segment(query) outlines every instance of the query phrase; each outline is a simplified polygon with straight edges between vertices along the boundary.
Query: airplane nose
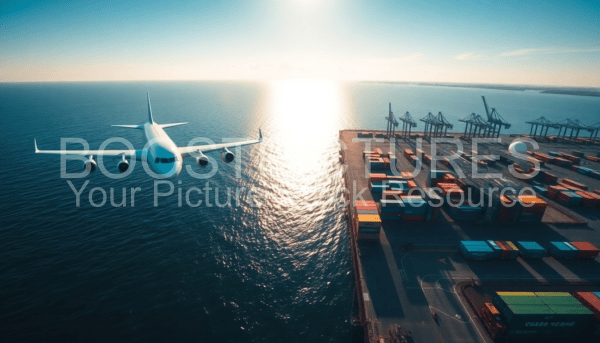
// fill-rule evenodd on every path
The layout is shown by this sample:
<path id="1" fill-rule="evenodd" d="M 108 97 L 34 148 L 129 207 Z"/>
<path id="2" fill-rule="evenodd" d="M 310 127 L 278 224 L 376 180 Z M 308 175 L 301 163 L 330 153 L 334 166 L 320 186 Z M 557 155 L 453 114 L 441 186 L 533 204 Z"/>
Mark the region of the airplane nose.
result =
<path id="1" fill-rule="evenodd" d="M 176 163 L 176 167 L 165 173 L 166 178 L 169 179 L 174 179 L 178 177 L 182 169 L 182 167 L 181 163 Z"/>

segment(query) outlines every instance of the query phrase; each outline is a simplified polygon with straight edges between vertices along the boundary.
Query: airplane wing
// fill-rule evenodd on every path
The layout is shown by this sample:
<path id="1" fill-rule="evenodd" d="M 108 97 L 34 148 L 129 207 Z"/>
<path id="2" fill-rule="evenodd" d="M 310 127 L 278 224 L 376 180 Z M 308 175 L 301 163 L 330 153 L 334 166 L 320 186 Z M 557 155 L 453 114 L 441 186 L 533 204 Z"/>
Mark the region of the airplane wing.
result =
<path id="1" fill-rule="evenodd" d="M 183 157 L 192 156 L 197 153 L 203 153 L 222 149 L 227 148 L 241 146 L 250 145 L 254 144 L 261 143 L 263 139 L 261 130 L 259 130 L 259 139 L 255 140 L 251 140 L 236 142 L 232 142 L 216 144 L 207 145 L 193 146 L 180 147 L 178 148 L 180 152 Z"/>
<path id="2" fill-rule="evenodd" d="M 34 140 L 35 149 L 35 153 L 44 154 L 66 155 L 77 156 L 87 156 L 91 155 L 96 156 L 102 155 L 104 157 L 119 157 L 124 156 L 127 158 L 139 160 L 141 161 L 143 154 L 143 150 L 130 150 L 126 149 L 122 150 L 61 150 L 39 150 L 37 144 L 36 140 Z"/>

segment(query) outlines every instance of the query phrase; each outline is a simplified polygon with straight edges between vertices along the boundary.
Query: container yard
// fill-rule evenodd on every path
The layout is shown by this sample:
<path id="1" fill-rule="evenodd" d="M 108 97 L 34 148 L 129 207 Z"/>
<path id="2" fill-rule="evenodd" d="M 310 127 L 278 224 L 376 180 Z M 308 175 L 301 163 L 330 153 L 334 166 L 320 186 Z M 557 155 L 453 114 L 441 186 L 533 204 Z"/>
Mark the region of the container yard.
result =
<path id="1" fill-rule="evenodd" d="M 528 342 L 547 342 L 558 337 L 578 337 L 578 342 L 597 342 L 598 300 L 596 292 L 600 292 L 599 254 L 600 240 L 600 168 L 597 138 L 536 136 L 539 147 L 535 150 L 528 144 L 525 157 L 516 158 L 509 150 L 515 138 L 533 138 L 533 135 L 500 135 L 500 128 L 508 124 L 499 117 L 495 127 L 479 129 L 474 118 L 463 134 L 447 132 L 452 128 L 446 120 L 433 117 L 422 120 L 428 125 L 425 132 L 404 132 L 415 126 L 406 118 L 402 133 L 393 132 L 394 125 L 388 125 L 388 131 L 342 130 L 339 134 L 341 144 L 340 161 L 343 167 L 358 309 L 354 320 L 364 328 L 365 342 L 506 342 L 524 340 Z M 474 144 L 475 137 L 483 137 L 482 129 L 488 137 L 498 137 L 499 142 Z M 459 139 L 462 149 L 453 143 L 437 142 L 435 138 Z M 501 177 L 476 177 L 476 173 L 500 173 Z M 521 174 L 537 172 L 534 177 L 510 174 L 511 168 Z M 515 189 L 515 193 L 500 194 L 501 189 Z"/>

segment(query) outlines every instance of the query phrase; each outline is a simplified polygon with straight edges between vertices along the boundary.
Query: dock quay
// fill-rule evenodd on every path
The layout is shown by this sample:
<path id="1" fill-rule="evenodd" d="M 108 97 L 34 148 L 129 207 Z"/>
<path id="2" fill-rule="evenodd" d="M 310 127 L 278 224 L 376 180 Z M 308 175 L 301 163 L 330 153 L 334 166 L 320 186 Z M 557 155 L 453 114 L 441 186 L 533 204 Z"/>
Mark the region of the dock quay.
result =
<path id="1" fill-rule="evenodd" d="M 340 148 L 340 161 L 344 169 L 345 198 L 358 307 L 358 320 L 364 329 L 365 342 L 497 342 L 504 341 L 491 336 L 464 291 L 465 285 L 497 290 L 529 290 L 537 292 L 547 290 L 569 292 L 600 290 L 600 260 L 597 256 L 589 259 L 563 259 L 548 254 L 536 259 L 524 258 L 522 254 L 514 258 L 466 258 L 460 242 L 481 241 L 508 242 L 537 242 L 548 252 L 554 242 L 585 242 L 600 248 L 600 202 L 588 194 L 600 189 L 600 180 L 590 171 L 600 171 L 600 163 L 595 160 L 600 146 L 597 140 L 588 140 L 586 144 L 545 139 L 536 139 L 537 149 L 529 148 L 529 158 L 535 151 L 540 166 L 538 175 L 530 180 L 516 177 L 509 172 L 510 165 L 519 169 L 518 160 L 513 161 L 507 151 L 510 144 L 517 138 L 535 139 L 524 135 L 499 135 L 498 142 L 473 144 L 474 139 L 461 138 L 462 134 L 449 132 L 440 137 L 459 140 L 463 149 L 458 149 L 454 143 L 440 142 L 414 131 L 409 136 L 395 135 L 390 137 L 385 131 L 343 130 L 339 132 Z M 545 211 L 532 221 L 525 220 L 523 214 L 502 220 L 497 211 L 490 217 L 484 208 L 478 216 L 462 215 L 443 205 L 435 215 L 388 217 L 382 210 L 381 199 L 388 199 L 369 189 L 376 187 L 371 174 L 384 174 L 396 180 L 412 180 L 421 191 L 434 192 L 435 175 L 447 173 L 463 190 L 490 186 L 489 178 L 480 179 L 473 176 L 471 165 L 477 164 L 478 173 L 501 173 L 505 183 L 520 188 L 534 189 L 539 202 L 544 203 Z M 381 220 L 379 234 L 360 235 L 356 199 L 377 203 Z M 393 178 L 392 170 L 367 170 L 365 154 L 378 149 L 401 174 Z M 567 166 L 544 161 L 545 157 L 558 154 L 579 156 L 575 164 Z M 456 162 L 465 172 L 462 178 L 454 168 L 445 164 L 443 157 L 458 153 L 462 156 Z M 495 163 L 479 163 L 478 155 L 495 155 L 499 157 Z M 434 164 L 431 160 L 433 145 L 441 160 Z M 587 191 L 571 188 L 566 182 L 585 187 Z M 584 203 L 573 200 L 581 190 Z M 407 148 L 417 157 L 406 157 Z M 528 342 L 538 341 L 536 337 L 527 337 Z M 492 197 L 484 194 L 485 203 Z"/>

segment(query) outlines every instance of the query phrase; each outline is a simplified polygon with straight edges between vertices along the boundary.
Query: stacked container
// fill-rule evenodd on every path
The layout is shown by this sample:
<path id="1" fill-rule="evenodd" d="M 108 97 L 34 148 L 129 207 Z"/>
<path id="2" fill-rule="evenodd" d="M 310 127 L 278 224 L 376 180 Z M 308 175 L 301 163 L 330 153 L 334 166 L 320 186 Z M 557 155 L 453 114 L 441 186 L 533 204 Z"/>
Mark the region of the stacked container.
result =
<path id="1" fill-rule="evenodd" d="M 382 221 L 399 221 L 402 219 L 401 216 L 403 212 L 404 205 L 401 199 L 396 200 L 392 200 L 382 199 L 379 208 L 380 217 Z"/>
<path id="2" fill-rule="evenodd" d="M 585 191 L 577 191 L 575 193 L 583 198 L 581 205 L 584 207 L 597 207 L 599 204 L 600 196 L 597 195 L 597 194 Z"/>
<path id="3" fill-rule="evenodd" d="M 441 189 L 442 194 L 444 197 L 457 198 L 464 198 L 464 191 L 455 183 L 448 183 L 438 182 L 437 187 Z"/>
<path id="4" fill-rule="evenodd" d="M 534 337 L 538 336 L 547 337 L 566 337 L 579 335 L 593 317 L 593 313 L 568 293 L 556 292 L 537 293 L 529 292 L 496 292 L 492 302 L 500 313 L 504 323 L 507 327 L 506 334 L 507 338 L 516 337 Z"/>
<path id="5" fill-rule="evenodd" d="M 404 207 L 402 215 L 402 219 L 406 221 L 424 221 L 428 206 L 426 201 L 420 196 L 402 196 L 402 200 Z"/>
<path id="6" fill-rule="evenodd" d="M 440 214 L 440 210 L 443 203 L 443 199 L 436 193 L 432 189 L 428 188 L 423 188 L 424 193 L 425 195 L 425 199 L 428 203 L 425 221 L 436 221 Z"/>
<path id="7" fill-rule="evenodd" d="M 580 158 L 566 153 L 560 152 L 558 152 L 558 156 L 564 159 L 568 160 L 574 164 L 580 164 Z"/>
<path id="8" fill-rule="evenodd" d="M 570 207 L 575 207 L 580 206 L 583 200 L 583 197 L 572 191 L 564 191 L 559 194 L 556 200 L 556 201 L 565 206 Z"/>
<path id="9" fill-rule="evenodd" d="M 555 183 L 558 181 L 558 177 L 557 176 L 546 171 L 540 171 L 540 173 L 539 174 L 543 181 L 547 183 Z"/>
<path id="10" fill-rule="evenodd" d="M 488 245 L 485 241 L 460 241 L 460 250 L 464 258 L 470 260 L 488 260 L 494 258 L 494 251 Z"/>
<path id="11" fill-rule="evenodd" d="M 548 253 L 558 259 L 573 259 L 577 258 L 578 254 L 578 249 L 574 246 L 568 242 L 550 242 L 550 247 L 549 245 Z"/>
<path id="12" fill-rule="evenodd" d="M 594 313 L 594 318 L 591 322 L 589 326 L 589 330 L 586 330 L 587 332 L 592 334 L 595 336 L 600 336 L 600 292 L 574 292 L 573 295 L 579 302 L 590 310 Z"/>
<path id="13" fill-rule="evenodd" d="M 499 209 L 496 221 L 499 222 L 509 222 L 513 221 L 514 215 L 518 205 L 519 205 L 515 198 L 506 196 L 501 196 L 500 199 Z"/>
<path id="14" fill-rule="evenodd" d="M 381 228 L 381 221 L 379 217 L 377 206 L 374 201 L 358 200 L 355 203 L 351 213 L 353 231 L 358 240 L 379 240 L 379 236 Z"/>
<path id="15" fill-rule="evenodd" d="M 484 211 L 484 207 L 474 206 L 468 205 L 467 203 L 463 203 L 461 206 L 456 203 L 449 202 L 448 205 L 449 215 L 456 221 L 462 221 L 467 222 L 478 221 L 481 217 Z"/>
<path id="16" fill-rule="evenodd" d="M 575 336 L 581 333 L 581 332 L 593 318 L 593 313 L 570 294 L 566 292 L 534 292 L 556 315 L 555 318 L 556 321 L 554 325 L 550 324 L 553 329 L 553 335 L 560 336 Z"/>
<path id="17" fill-rule="evenodd" d="M 408 184 L 408 181 L 402 180 L 389 180 L 388 182 L 388 186 L 390 190 L 403 192 L 408 193 L 408 192 L 410 188 Z"/>
<path id="18" fill-rule="evenodd" d="M 519 196 L 518 198 L 521 205 L 521 212 L 519 218 L 519 222 L 541 222 L 543 216 L 547 207 L 547 203 L 541 199 L 534 196 Z"/>
<path id="19" fill-rule="evenodd" d="M 536 242 L 532 241 L 516 241 L 516 245 L 522 258 L 529 259 L 540 259 L 544 257 L 546 252 L 544 248 Z"/>
<path id="20" fill-rule="evenodd" d="M 555 186 L 549 186 L 548 189 L 547 197 L 554 200 L 555 199 L 559 196 L 560 193 L 567 190 L 566 188 L 558 185 L 553 185 Z"/>
<path id="21" fill-rule="evenodd" d="M 565 178 L 565 179 L 562 180 L 562 183 L 576 188 L 580 190 L 584 190 L 587 191 L 588 189 L 588 187 L 587 186 L 583 184 L 570 179 Z"/>

